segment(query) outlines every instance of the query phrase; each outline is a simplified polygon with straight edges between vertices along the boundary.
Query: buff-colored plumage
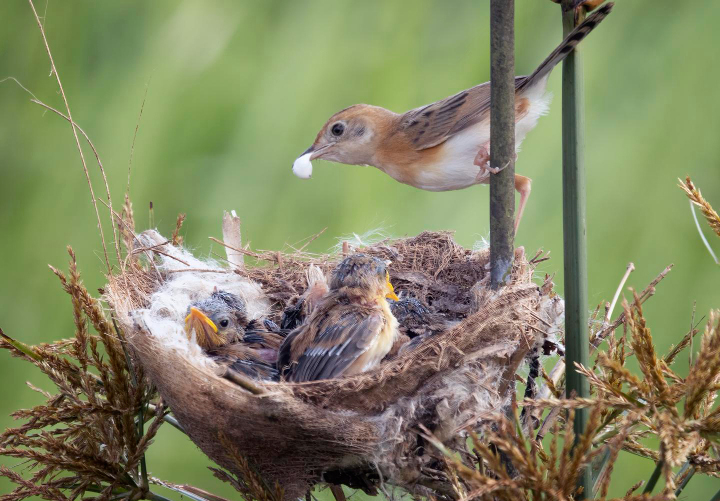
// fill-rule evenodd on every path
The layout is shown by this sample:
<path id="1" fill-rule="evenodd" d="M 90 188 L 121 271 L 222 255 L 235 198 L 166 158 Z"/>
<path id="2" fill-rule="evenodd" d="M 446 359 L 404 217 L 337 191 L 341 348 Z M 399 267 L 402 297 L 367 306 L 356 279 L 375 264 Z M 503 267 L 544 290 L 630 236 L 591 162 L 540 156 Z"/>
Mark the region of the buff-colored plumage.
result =
<path id="1" fill-rule="evenodd" d="M 395 296 L 389 283 L 385 264 L 376 258 L 357 254 L 344 259 L 333 273 L 329 291 L 312 312 L 306 322 L 288 335 L 280 349 L 278 367 L 285 372 L 286 380 L 294 382 L 333 378 L 363 372 L 377 365 L 390 351 L 398 334 L 398 326 L 386 300 L 387 295 Z"/>
<path id="2" fill-rule="evenodd" d="M 399 114 L 380 107 L 362 104 L 349 107 L 333 115 L 319 132 L 313 145 L 304 152 L 303 160 L 323 159 L 348 164 L 374 166 L 398 181 L 424 190 L 435 191 L 459 190 L 479 183 L 489 183 L 490 174 L 502 166 L 490 166 L 490 82 L 470 88 L 434 103 Z M 614 4 L 608 3 L 601 7 L 574 30 L 562 42 L 531 75 L 516 78 L 515 118 L 516 124 L 515 140 L 517 150 L 528 132 L 535 127 L 540 116 L 547 112 L 551 98 L 545 89 L 550 71 L 591 31 L 609 14 Z M 531 180 L 525 176 L 515 175 L 515 187 L 521 197 L 516 221 L 516 230 L 530 192 Z"/>

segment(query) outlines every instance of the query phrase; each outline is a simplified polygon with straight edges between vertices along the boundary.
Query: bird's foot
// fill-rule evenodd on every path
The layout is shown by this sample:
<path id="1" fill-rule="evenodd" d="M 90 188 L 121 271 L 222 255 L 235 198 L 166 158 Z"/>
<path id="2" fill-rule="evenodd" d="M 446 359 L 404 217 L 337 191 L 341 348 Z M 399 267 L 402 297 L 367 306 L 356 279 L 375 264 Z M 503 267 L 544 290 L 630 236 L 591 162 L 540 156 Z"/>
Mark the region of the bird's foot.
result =
<path id="1" fill-rule="evenodd" d="M 481 182 L 486 179 L 492 174 L 497 174 L 503 168 L 495 168 L 490 166 L 490 157 L 489 144 L 481 147 L 477 153 L 473 163 L 480 168 L 476 179 Z"/>
<path id="2" fill-rule="evenodd" d="M 508 163 L 501 167 L 491 167 L 488 165 L 483 168 L 484 167 L 481 167 L 481 171 L 483 170 L 491 174 L 497 174 L 503 170 L 509 165 L 510 165 L 510 161 Z"/>
<path id="3" fill-rule="evenodd" d="M 510 161 L 501 167 L 490 167 L 490 160 L 489 143 L 488 146 L 481 147 L 474 160 L 474 165 L 480 167 L 480 171 L 478 174 L 478 180 L 487 178 L 491 174 L 497 174 L 510 165 Z M 515 154 L 515 160 L 517 160 L 517 154 Z"/>
<path id="4" fill-rule="evenodd" d="M 481 168 L 481 173 L 485 170 L 490 168 L 490 157 L 489 144 L 481 147 L 475 157 L 473 164 Z"/>

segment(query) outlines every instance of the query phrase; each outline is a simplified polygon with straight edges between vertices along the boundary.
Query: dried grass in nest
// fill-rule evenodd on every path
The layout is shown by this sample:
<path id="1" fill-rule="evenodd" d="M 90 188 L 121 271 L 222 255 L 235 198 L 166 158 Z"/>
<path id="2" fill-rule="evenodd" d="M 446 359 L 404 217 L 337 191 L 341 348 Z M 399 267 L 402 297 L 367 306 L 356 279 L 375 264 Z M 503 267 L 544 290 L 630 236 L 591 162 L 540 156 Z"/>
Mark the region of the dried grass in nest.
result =
<path id="1" fill-rule="evenodd" d="M 387 239 L 370 246 L 357 247 L 352 251 L 360 251 L 391 262 L 390 271 L 393 282 L 398 289 L 422 300 L 438 312 L 444 314 L 450 319 L 462 319 L 472 310 L 470 290 L 481 280 L 487 276 L 488 250 L 474 252 L 459 245 L 453 240 L 452 232 L 424 232 L 414 237 L 403 239 Z M 285 253 L 274 251 L 255 252 L 244 250 L 245 254 L 255 260 L 257 266 L 234 270 L 239 274 L 259 284 L 272 303 L 272 315 L 274 320 L 278 320 L 284 308 L 290 305 L 306 288 L 305 272 L 310 264 L 314 264 L 328 275 L 343 256 L 339 255 L 319 255 L 300 252 Z"/>
<path id="2" fill-rule="evenodd" d="M 259 284 L 271 302 L 269 314 L 276 318 L 305 287 L 305 272 L 311 263 L 328 273 L 343 256 L 243 252 L 271 264 L 229 271 L 186 271 L 198 267 L 155 233 L 155 245 L 143 239 L 145 252 L 156 253 L 157 266 L 127 266 L 123 274 L 113 277 L 105 292 L 144 370 L 189 436 L 214 461 L 241 477 L 248 470 L 237 458 L 243 457 L 269 483 L 279 482 L 286 498 L 300 496 L 321 479 L 349 484 L 372 492 L 379 480 L 425 495 L 431 479 L 423 472 L 438 461 L 435 452 L 426 449 L 418 430 L 427 428 L 440 442 L 456 445 L 466 427 L 477 428 L 507 406 L 514 392 L 514 375 L 521 361 L 537 342 L 540 322 L 553 323 L 561 312 L 551 298 L 551 283 L 541 287 L 532 282 L 532 268 L 519 248 L 510 285 L 496 292 L 484 288 L 489 252 L 465 250 L 454 242 L 450 233 L 423 233 L 417 237 L 387 241 L 354 250 L 391 260 L 390 273 L 398 291 L 417 296 L 450 318 L 463 320 L 457 326 L 426 341 L 417 349 L 360 375 L 299 384 L 258 382 L 242 387 L 218 375 L 216 366 L 195 349 L 177 349 L 178 338 L 168 344 L 162 333 L 152 330 L 137 309 L 150 307 L 154 297 L 149 293 L 187 273 L 201 273 L 205 280 L 250 280 Z"/>

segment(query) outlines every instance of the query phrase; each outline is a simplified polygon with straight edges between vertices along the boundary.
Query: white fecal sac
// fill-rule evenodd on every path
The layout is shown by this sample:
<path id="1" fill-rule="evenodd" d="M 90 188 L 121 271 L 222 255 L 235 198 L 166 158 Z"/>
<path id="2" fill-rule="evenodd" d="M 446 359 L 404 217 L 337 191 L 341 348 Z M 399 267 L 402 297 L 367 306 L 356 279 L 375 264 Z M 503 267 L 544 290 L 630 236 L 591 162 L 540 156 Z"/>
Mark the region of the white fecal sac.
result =
<path id="1" fill-rule="evenodd" d="M 312 174 L 312 164 L 310 160 L 311 152 L 303 155 L 296 159 L 293 165 L 292 170 L 294 174 L 298 177 L 302 179 L 309 179 Z"/>

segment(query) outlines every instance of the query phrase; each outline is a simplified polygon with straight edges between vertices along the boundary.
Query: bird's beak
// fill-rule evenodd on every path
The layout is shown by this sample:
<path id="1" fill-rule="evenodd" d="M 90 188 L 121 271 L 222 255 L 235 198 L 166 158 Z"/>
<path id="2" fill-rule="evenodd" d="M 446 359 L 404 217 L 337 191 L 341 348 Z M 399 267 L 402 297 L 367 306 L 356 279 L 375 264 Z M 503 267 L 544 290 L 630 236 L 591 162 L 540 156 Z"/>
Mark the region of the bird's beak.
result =
<path id="1" fill-rule="evenodd" d="M 198 345 L 205 349 L 220 345 L 224 343 L 222 336 L 218 332 L 218 328 L 212 320 L 200 310 L 194 307 L 190 307 L 190 312 L 185 319 L 185 331 L 190 340 L 194 331 Z"/>
<path id="2" fill-rule="evenodd" d="M 317 148 L 313 145 L 308 148 L 302 155 L 297 158 L 293 164 L 292 169 L 293 173 L 298 177 L 302 179 L 309 179 L 312 175 L 312 160 L 321 156 L 326 149 L 331 145 L 330 144 Z"/>
<path id="3" fill-rule="evenodd" d="M 305 150 L 301 156 L 309 154 L 311 155 L 307 158 L 311 161 L 321 157 L 324 151 L 328 149 L 332 144 L 326 144 L 326 145 L 318 147 L 316 145 L 312 145 L 306 150 Z"/>
<path id="4" fill-rule="evenodd" d="M 386 282 L 387 292 L 385 297 L 397 301 L 399 300 L 399 298 L 396 294 L 394 290 L 394 288 L 390 281 L 389 273 L 387 271 L 386 274 Z"/>
<path id="5" fill-rule="evenodd" d="M 312 154 L 315 150 L 315 145 L 312 145 L 304 151 L 298 158 L 305 155 L 310 154 Z"/>

